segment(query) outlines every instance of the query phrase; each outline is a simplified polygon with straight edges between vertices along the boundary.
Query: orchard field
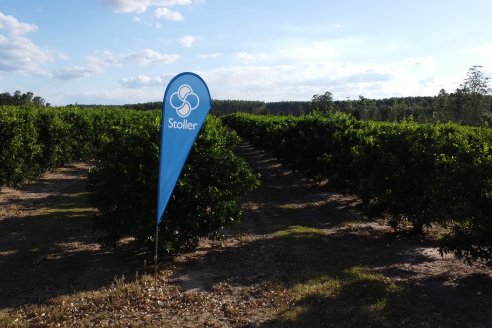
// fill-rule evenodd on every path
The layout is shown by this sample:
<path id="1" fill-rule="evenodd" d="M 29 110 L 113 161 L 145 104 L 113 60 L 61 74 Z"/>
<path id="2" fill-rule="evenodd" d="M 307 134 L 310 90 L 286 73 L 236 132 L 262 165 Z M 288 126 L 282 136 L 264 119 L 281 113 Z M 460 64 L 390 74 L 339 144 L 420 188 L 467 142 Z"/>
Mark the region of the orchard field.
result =
<path id="1" fill-rule="evenodd" d="M 0 277 L 0 327 L 100 326 L 105 327 L 434 327 L 492 327 L 492 233 L 492 128 L 433 123 L 422 124 L 407 120 L 397 123 L 362 121 L 343 113 L 324 114 L 314 113 L 297 117 L 240 114 L 208 118 L 196 141 L 161 224 L 159 250 L 163 259 L 158 268 L 153 267 L 152 256 L 159 153 L 160 112 L 109 108 L 45 108 L 6 106 L 0 108 Z"/>
<path id="2" fill-rule="evenodd" d="M 415 233 L 422 233 L 423 227 L 438 224 L 450 229 L 440 237 L 441 252 L 453 251 L 455 255 L 467 261 L 481 260 L 492 263 L 492 221 L 490 215 L 492 209 L 492 129 L 461 126 L 454 124 L 418 124 L 408 120 L 398 123 L 387 123 L 356 120 L 349 115 L 340 113 L 329 115 L 317 114 L 300 117 L 259 116 L 244 114 L 236 114 L 224 118 L 225 122 L 239 133 L 259 147 L 265 148 L 288 165 L 312 178 L 320 180 L 327 179 L 332 187 L 341 192 L 357 195 L 374 215 L 387 214 L 389 224 L 396 229 L 407 223 L 411 225 Z"/>

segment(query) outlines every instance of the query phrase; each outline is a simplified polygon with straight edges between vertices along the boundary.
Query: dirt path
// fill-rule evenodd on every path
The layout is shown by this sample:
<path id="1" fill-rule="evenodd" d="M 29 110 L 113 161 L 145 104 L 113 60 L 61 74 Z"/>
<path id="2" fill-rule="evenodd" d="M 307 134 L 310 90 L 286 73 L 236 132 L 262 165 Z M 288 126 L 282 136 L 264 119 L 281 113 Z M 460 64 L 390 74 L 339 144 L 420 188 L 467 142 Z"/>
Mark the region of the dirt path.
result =
<path id="1" fill-rule="evenodd" d="M 0 281 L 0 308 L 14 308 L 9 314 L 22 325 L 83 327 L 87 326 L 110 327 L 244 327 L 492 327 L 492 269 L 479 265 L 467 266 L 449 256 L 443 259 L 439 256 L 432 238 L 413 239 L 404 234 L 396 234 L 384 225 L 371 221 L 360 212 L 358 199 L 333 192 L 294 173 L 263 152 L 243 142 L 238 150 L 262 176 L 262 187 L 246 196 L 243 201 L 244 221 L 226 232 L 226 239 L 219 241 L 202 240 L 196 252 L 179 255 L 163 264 L 158 277 L 146 276 L 133 280 L 146 254 L 128 245 L 111 251 L 100 250 L 89 226 L 92 209 L 83 206 L 85 194 L 82 189 L 87 167 L 75 166 L 59 173 L 64 177 L 49 177 L 38 191 L 19 191 L 38 195 L 27 201 L 24 194 L 8 191 L 0 197 L 0 201 L 7 215 L 0 216 L 0 275 L 8 278 Z M 122 274 L 132 279 L 111 284 L 111 279 Z"/>
<path id="2" fill-rule="evenodd" d="M 329 191 L 324 187 L 294 173 L 263 152 L 244 142 L 238 150 L 262 176 L 262 187 L 245 198 L 243 205 L 245 217 L 240 227 L 230 232 L 230 237 L 220 244 L 208 242 L 196 253 L 183 256 L 176 275 L 185 289 L 209 291 L 225 280 L 231 289 L 239 291 L 251 286 L 262 291 L 262 284 L 275 283 L 277 292 L 285 297 L 282 308 L 264 306 L 264 314 L 249 313 L 251 327 L 373 326 L 444 327 L 492 327 L 492 269 L 482 265 L 467 266 L 450 255 L 440 256 L 433 237 L 411 237 L 405 233 L 394 233 L 387 225 L 370 220 L 359 211 L 359 199 Z M 353 268 L 360 269 L 377 278 L 355 280 L 354 288 L 367 289 L 367 294 L 348 289 L 346 300 L 341 296 L 324 297 L 323 286 L 313 282 L 331 276 L 342 276 Z M 393 295 L 385 295 L 388 303 L 382 311 L 372 310 L 377 296 L 383 288 L 370 289 L 369 285 L 376 281 L 399 290 Z M 370 298 L 366 303 L 353 306 L 345 315 L 333 314 L 326 316 L 322 313 L 326 306 L 345 306 L 349 303 L 357 304 L 360 296 Z M 316 267 L 318 262 L 325 262 L 323 257 L 330 257 L 324 251 L 341 253 L 350 259 L 327 261 L 328 265 L 342 263 L 343 268 L 333 270 L 323 267 Z M 295 256 L 308 257 L 310 251 L 315 257 L 313 261 L 298 260 Z M 296 288 L 313 288 L 318 291 L 311 293 L 298 292 Z M 313 241 L 320 234 L 330 246 Z M 352 321 L 349 316 L 362 316 L 361 321 Z"/>
<path id="3" fill-rule="evenodd" d="M 65 166 L 57 171 L 44 174 L 37 182 L 24 185 L 17 189 L 3 188 L 0 195 L 0 310 L 28 304 L 39 304 L 59 295 L 63 295 L 85 290 L 95 289 L 112 282 L 115 276 L 127 275 L 134 276 L 139 264 L 138 258 L 133 257 L 135 251 L 124 246 L 120 249 L 102 249 L 97 242 L 98 237 L 92 229 L 92 219 L 95 209 L 89 207 L 85 187 L 89 165 L 80 163 Z"/>

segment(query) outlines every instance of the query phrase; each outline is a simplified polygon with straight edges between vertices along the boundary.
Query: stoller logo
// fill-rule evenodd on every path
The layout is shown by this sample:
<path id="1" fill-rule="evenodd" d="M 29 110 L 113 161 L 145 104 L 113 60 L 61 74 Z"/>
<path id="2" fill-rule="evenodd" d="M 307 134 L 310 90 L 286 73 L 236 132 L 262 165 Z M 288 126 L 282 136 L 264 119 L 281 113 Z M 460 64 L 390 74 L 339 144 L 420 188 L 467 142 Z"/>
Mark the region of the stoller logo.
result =
<path id="1" fill-rule="evenodd" d="M 178 91 L 172 94 L 170 100 L 171 105 L 176 111 L 179 116 L 185 118 L 190 115 L 192 110 L 196 109 L 199 105 L 199 97 L 195 94 L 190 86 L 186 84 L 184 84 L 179 87 Z"/>
<path id="2" fill-rule="evenodd" d="M 175 109 L 179 117 L 185 118 L 182 122 L 174 120 L 171 116 L 168 121 L 168 127 L 174 129 L 191 130 L 195 130 L 197 123 L 191 123 L 186 119 L 191 113 L 195 109 L 199 106 L 199 99 L 198 95 L 194 93 L 192 87 L 186 84 L 182 84 L 178 89 L 178 91 L 173 93 L 170 98 L 170 103 L 171 107 Z"/>
<path id="3" fill-rule="evenodd" d="M 205 82 L 201 77 L 194 73 L 189 72 L 185 72 L 177 75 L 169 82 L 164 93 L 162 112 L 159 175 L 158 191 L 157 214 L 156 222 L 157 226 L 161 222 L 166 208 L 187 158 L 197 136 L 211 108 L 211 99 L 209 90 Z M 157 235 L 155 245 L 159 245 Z"/>

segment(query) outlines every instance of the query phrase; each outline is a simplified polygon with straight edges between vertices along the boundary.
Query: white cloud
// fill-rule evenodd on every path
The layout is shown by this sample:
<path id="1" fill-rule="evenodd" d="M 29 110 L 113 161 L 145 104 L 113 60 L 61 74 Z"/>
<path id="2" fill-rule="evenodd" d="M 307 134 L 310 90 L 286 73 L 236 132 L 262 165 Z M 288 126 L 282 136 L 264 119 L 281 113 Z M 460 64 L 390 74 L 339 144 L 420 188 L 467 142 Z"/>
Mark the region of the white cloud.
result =
<path id="1" fill-rule="evenodd" d="M 193 1 L 189 0 L 103 0 L 103 4 L 111 8 L 114 12 L 119 13 L 142 13 L 146 11 L 150 7 L 172 7 L 178 5 L 191 5 Z"/>
<path id="2" fill-rule="evenodd" d="M 157 18 L 161 18 L 172 21 L 183 21 L 184 17 L 180 12 L 168 9 L 169 8 L 157 8 L 154 12 L 155 17 Z"/>
<path id="3" fill-rule="evenodd" d="M 54 72 L 54 77 L 61 79 L 75 79 L 87 77 L 91 75 L 103 72 L 109 68 L 114 67 L 120 67 L 127 63 L 135 62 L 140 65 L 145 66 L 152 64 L 168 64 L 172 63 L 178 59 L 179 55 L 164 54 L 150 49 L 142 49 L 142 50 L 123 53 L 119 54 L 115 54 L 109 51 L 98 51 L 88 57 L 87 60 L 86 66 L 72 66 L 66 67 L 61 70 Z"/>
<path id="4" fill-rule="evenodd" d="M 20 22 L 12 16 L 7 16 L 0 12 L 0 30 L 5 30 L 6 35 L 0 34 L 0 71 L 11 72 L 19 72 L 39 76 L 47 76 L 48 72 L 45 66 L 54 62 L 53 56 L 47 51 L 34 44 L 32 40 L 22 35 L 27 33 L 36 31 L 37 27 L 35 25 Z"/>
<path id="5" fill-rule="evenodd" d="M 425 69 L 430 70 L 434 68 L 434 59 L 431 57 L 412 57 L 410 58 L 404 59 L 403 61 L 405 64 L 414 65 L 421 67 Z"/>
<path id="6" fill-rule="evenodd" d="M 349 83 L 370 83 L 375 82 L 388 81 L 392 79 L 392 75 L 389 72 L 379 71 L 375 69 L 371 69 L 359 72 L 348 75 L 339 79 L 342 81 Z"/>
<path id="7" fill-rule="evenodd" d="M 262 54 L 256 54 L 244 52 L 238 52 L 240 53 L 236 53 L 236 57 L 240 60 L 246 64 L 248 64 L 253 63 L 266 58 L 266 55 Z"/>
<path id="8" fill-rule="evenodd" d="M 60 70 L 53 72 L 53 77 L 58 79 L 65 80 L 69 80 L 81 78 L 89 76 L 97 72 L 93 68 L 89 67 L 73 66 L 69 66 Z"/>
<path id="9" fill-rule="evenodd" d="M 122 55 L 114 55 L 111 51 L 96 51 L 94 54 L 87 57 L 87 64 L 93 71 L 95 73 L 101 72 L 105 70 L 110 67 L 118 67 L 122 65 L 121 60 Z"/>
<path id="10" fill-rule="evenodd" d="M 133 78 L 126 78 L 119 81 L 120 85 L 127 88 L 136 89 L 144 87 L 153 86 L 163 86 L 168 83 L 171 77 L 168 75 L 164 75 L 152 78 L 146 75 L 140 75 Z"/>
<path id="11" fill-rule="evenodd" d="M 378 58 L 359 60 L 350 55 L 353 49 L 357 49 L 366 44 L 365 40 L 355 39 L 347 39 L 324 41 L 306 41 L 294 39 L 280 42 L 274 45 L 269 52 L 254 52 L 246 51 L 235 53 L 236 66 L 219 67 L 203 72 L 205 78 L 215 98 L 243 99 L 272 101 L 285 100 L 309 100 L 313 95 L 331 91 L 337 99 L 356 98 L 360 95 L 379 98 L 384 97 L 418 95 L 435 95 L 442 88 L 450 89 L 445 80 L 437 78 L 436 60 L 432 56 L 403 58 L 381 62 Z"/>
<path id="12" fill-rule="evenodd" d="M 371 98 L 379 98 L 399 96 L 434 95 L 442 88 L 450 90 L 456 85 L 446 85 L 430 71 L 424 71 L 424 77 L 421 69 L 415 69 L 417 63 L 411 57 L 386 63 L 354 63 L 331 60 L 314 62 L 291 61 L 287 64 L 281 65 L 257 65 L 249 64 L 219 67 L 196 72 L 203 77 L 209 86 L 214 99 L 237 99 L 275 101 L 296 100 L 309 100 L 315 94 L 319 94 L 329 91 L 333 93 L 335 99 L 357 99 L 359 95 Z M 80 103 L 130 103 L 156 101 L 162 98 L 163 87 L 171 80 L 172 74 L 150 76 L 146 74 L 119 80 L 120 88 L 93 91 L 77 95 L 76 101 Z"/>
<path id="13" fill-rule="evenodd" d="M 163 19 L 173 21 L 183 21 L 185 18 L 180 11 L 169 9 L 176 6 L 186 6 L 190 7 L 194 2 L 191 0 L 102 0 L 103 4 L 111 8 L 116 13 L 136 13 L 138 14 L 146 12 L 149 8 L 155 7 L 154 13 L 154 17 L 158 19 Z M 159 23 L 154 24 L 142 21 L 140 17 L 134 15 L 133 20 L 138 23 L 142 22 L 146 25 L 150 26 L 154 26 L 158 29 L 162 27 Z M 198 1 L 194 3 L 201 4 L 204 2 Z"/>
<path id="14" fill-rule="evenodd" d="M 144 65 L 144 66 L 152 64 L 170 64 L 176 61 L 179 57 L 179 55 L 162 54 L 151 49 L 144 49 L 139 51 L 127 53 L 119 56 L 121 61 L 135 61 L 140 65 Z"/>
<path id="15" fill-rule="evenodd" d="M 124 63 L 129 62 L 135 62 L 140 65 L 146 66 L 152 64 L 171 64 L 179 58 L 179 55 L 175 55 L 165 54 L 160 53 L 151 49 L 145 49 L 137 51 L 129 52 L 117 55 L 112 54 L 111 52 L 103 52 L 102 55 L 98 59 L 101 67 L 108 66 L 120 66 Z M 94 63 L 95 56 L 92 56 L 93 60 L 92 62 Z"/>
<path id="16" fill-rule="evenodd" d="M 36 31 L 37 30 L 37 26 L 33 24 L 23 23 L 19 22 L 17 19 L 12 16 L 10 16 L 4 15 L 1 11 L 0 14 L 0 30 L 4 29 L 5 30 L 9 33 L 14 34 L 18 34 L 18 35 Z"/>
<path id="17" fill-rule="evenodd" d="M 155 24 L 151 21 L 145 20 L 138 16 L 134 16 L 133 19 L 134 22 L 140 24 L 142 24 L 148 27 L 152 27 L 161 28 L 161 26 L 159 22 L 155 23 Z"/>
<path id="18" fill-rule="evenodd" d="M 423 84 L 421 70 L 415 70 L 415 64 L 407 60 L 402 60 L 380 64 L 345 63 L 338 61 L 303 62 L 292 61 L 285 65 L 242 65 L 216 68 L 206 71 L 200 72 L 209 86 L 214 98 L 219 99 L 239 99 L 273 101 L 290 100 L 309 100 L 313 95 L 331 91 L 336 99 L 344 99 L 348 97 L 355 99 L 360 95 L 371 98 L 378 98 L 398 96 L 435 95 L 442 88 L 449 89 L 450 85 L 442 85 L 441 80 L 433 78 L 433 73 L 429 71 Z"/>
<path id="19" fill-rule="evenodd" d="M 178 42 L 184 47 L 189 48 L 193 47 L 193 43 L 195 42 L 195 38 L 192 36 L 188 35 L 183 37 L 182 37 L 178 39 Z"/>
<path id="20" fill-rule="evenodd" d="M 470 49 L 470 52 L 476 54 L 490 56 L 492 56 L 492 44 L 486 44 Z"/>
<path id="21" fill-rule="evenodd" d="M 306 66 L 291 64 L 287 65 L 263 66 L 245 65 L 225 67 L 221 67 L 202 73 L 209 86 L 214 98 L 229 99 L 264 100 L 268 101 L 287 100 L 307 100 L 315 93 L 319 93 L 318 90 L 324 82 L 325 76 L 320 76 L 314 73 L 314 69 Z M 306 88 L 314 91 L 309 91 L 310 95 L 306 95 Z"/>
<path id="22" fill-rule="evenodd" d="M 198 58 L 206 59 L 211 58 L 217 58 L 223 55 L 219 52 L 215 52 L 217 53 L 200 54 L 199 53 Z"/>
<path id="23" fill-rule="evenodd" d="M 327 63 L 293 63 L 295 64 L 267 66 L 244 65 L 221 67 L 204 71 L 198 72 L 205 80 L 209 86 L 213 97 L 217 99 L 238 99 L 271 101 L 292 100 L 310 100 L 312 95 L 332 91 L 337 99 L 343 99 L 347 97 L 356 98 L 361 94 L 368 97 L 383 95 L 394 92 L 390 85 L 402 77 L 408 78 L 405 70 L 399 72 L 395 71 L 396 63 L 388 67 L 376 65 L 356 65 L 352 64 L 338 65 Z M 142 75 L 137 77 L 124 79 L 118 82 L 124 87 L 134 89 L 157 86 L 164 86 L 172 77 L 171 75 L 159 76 L 154 77 Z M 419 80 L 411 79 L 412 83 L 418 84 Z"/>
<path id="24" fill-rule="evenodd" d="M 290 48 L 284 51 L 284 56 L 295 60 L 306 61 L 321 61 L 333 58 L 336 54 L 334 42 L 326 41 L 318 41 L 310 44 L 304 45 L 294 45 Z"/>
<path id="25" fill-rule="evenodd" d="M 130 104 L 162 100 L 163 92 L 163 88 L 153 88 L 131 89 L 123 87 L 116 87 L 112 86 L 107 88 L 98 88 L 94 90 L 88 91 L 66 92 L 58 90 L 53 94 L 46 93 L 46 99 L 50 99 L 51 103 L 59 105 L 74 103 L 85 104 Z"/>

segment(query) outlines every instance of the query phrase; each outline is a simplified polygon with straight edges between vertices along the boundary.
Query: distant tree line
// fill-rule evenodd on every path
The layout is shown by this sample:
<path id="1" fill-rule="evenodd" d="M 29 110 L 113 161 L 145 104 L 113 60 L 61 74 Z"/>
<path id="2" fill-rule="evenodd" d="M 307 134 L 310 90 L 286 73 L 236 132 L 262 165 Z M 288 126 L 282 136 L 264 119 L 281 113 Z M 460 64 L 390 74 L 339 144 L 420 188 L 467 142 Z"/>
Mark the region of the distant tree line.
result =
<path id="1" fill-rule="evenodd" d="M 126 104 L 121 107 L 134 110 L 142 110 L 140 111 L 149 110 L 161 110 L 162 108 L 162 101 L 158 101 L 160 102 L 150 102 L 144 103 L 130 104 Z"/>
<path id="2" fill-rule="evenodd" d="M 212 114 L 223 115 L 232 113 L 237 112 L 243 112 L 257 114 L 261 114 L 265 113 L 266 115 L 265 108 L 265 103 L 262 101 L 235 100 L 234 100 L 212 100 L 212 108 L 211 110 Z"/>
<path id="3" fill-rule="evenodd" d="M 49 106 L 51 105 L 45 101 L 42 97 L 38 96 L 35 97 L 33 93 L 31 92 L 22 93 L 18 90 L 11 94 L 8 92 L 0 93 L 0 105 L 8 105 L 27 106 L 32 105 L 40 107 Z"/>
<path id="4" fill-rule="evenodd" d="M 311 108 L 311 101 L 293 101 L 271 102 L 256 101 L 234 100 L 213 100 L 211 112 L 217 115 L 223 115 L 238 112 L 243 112 L 255 114 L 287 115 L 300 115 L 309 112 Z"/>
<path id="5" fill-rule="evenodd" d="M 211 114 L 222 115 L 238 112 L 257 114 L 286 115 L 301 115 L 313 111 L 330 113 L 331 112 L 341 112 L 348 113 L 361 120 L 385 121 L 398 122 L 408 118 L 418 122 L 446 122 L 450 121 L 468 125 L 484 125 L 492 126 L 492 97 L 488 78 L 480 71 L 482 67 L 477 65 L 470 68 L 464 81 L 454 92 L 449 93 L 444 89 L 439 92 L 437 96 L 413 97 L 396 97 L 380 99 L 369 99 L 360 95 L 358 99 L 334 100 L 331 92 L 314 95 L 310 101 L 292 101 L 272 102 L 241 100 L 212 100 Z M 18 90 L 12 95 L 8 92 L 0 94 L 0 105 L 22 105 L 49 106 L 42 97 L 34 96 L 31 91 L 23 94 Z M 153 102 L 119 105 L 89 105 L 73 104 L 68 107 L 75 106 L 81 108 L 118 108 L 143 111 L 148 110 L 162 110 L 162 101 Z"/>
<path id="6" fill-rule="evenodd" d="M 219 100 L 213 99 L 212 104 L 211 113 L 217 115 L 224 115 L 237 112 L 243 112 L 257 114 L 288 115 L 299 115 L 310 111 L 311 105 L 311 101 L 293 101 L 271 102 L 240 100 Z M 111 105 L 75 105 L 81 108 L 88 107 L 92 108 L 103 107 L 115 107 L 136 110 L 158 110 L 162 109 L 162 101 L 158 102 L 152 102 L 132 104 L 127 104 L 119 106 Z"/>
<path id="7" fill-rule="evenodd" d="M 481 66 L 473 66 L 468 72 L 465 80 L 454 92 L 449 93 L 442 89 L 436 97 L 397 97 L 381 99 L 368 99 L 362 96 L 355 100 L 334 101 L 331 93 L 327 92 L 321 95 L 314 95 L 311 102 L 311 110 L 329 113 L 339 111 L 351 114 L 358 119 L 367 120 L 396 122 L 411 118 L 419 122 L 446 122 L 450 121 L 468 125 L 485 125 L 492 126 L 492 95 L 490 95 L 489 79 L 480 70 Z"/>
<path id="8" fill-rule="evenodd" d="M 286 115 L 301 115 L 310 111 L 327 112 L 341 112 L 348 113 L 361 120 L 385 121 L 397 122 L 407 119 L 412 119 L 418 122 L 446 122 L 450 121 L 468 125 L 484 125 L 492 126 L 492 97 L 488 79 L 480 70 L 482 66 L 474 66 L 469 69 L 466 79 L 454 92 L 449 93 L 444 90 L 440 91 L 437 96 L 397 97 L 378 99 L 369 99 L 360 95 L 358 99 L 334 100 L 331 92 L 312 96 L 311 101 L 270 102 L 233 100 L 214 100 L 212 104 L 212 112 L 219 115 L 240 112 L 259 114 Z"/>
<path id="9" fill-rule="evenodd" d="M 242 112 L 256 114 L 287 115 L 301 115 L 312 111 L 327 112 L 341 112 L 348 113 L 361 120 L 400 122 L 405 119 L 412 119 L 417 122 L 446 122 L 450 121 L 470 125 L 478 125 L 487 124 L 492 127 L 492 96 L 488 94 L 474 94 L 461 87 L 451 94 L 442 89 L 437 96 L 397 97 L 378 99 L 371 99 L 361 96 L 357 99 L 339 100 L 333 100 L 331 92 L 320 95 L 314 95 L 311 101 L 294 101 L 272 102 L 237 100 L 212 100 L 212 106 L 211 113 L 215 115 L 224 115 L 237 112 Z M 144 103 L 117 105 L 84 105 L 80 104 L 68 105 L 82 108 L 115 108 L 141 111 L 162 109 L 162 102 L 150 102 Z"/>

